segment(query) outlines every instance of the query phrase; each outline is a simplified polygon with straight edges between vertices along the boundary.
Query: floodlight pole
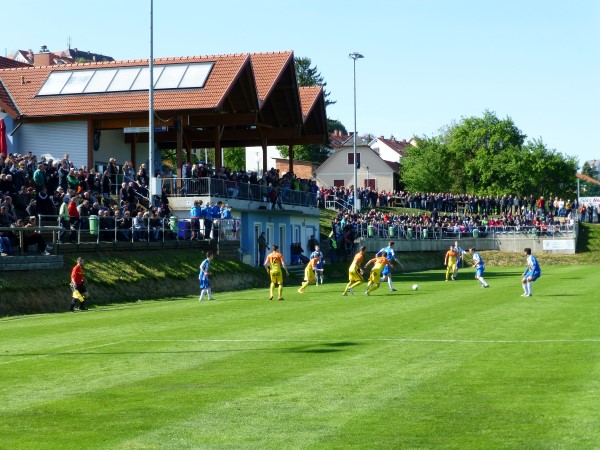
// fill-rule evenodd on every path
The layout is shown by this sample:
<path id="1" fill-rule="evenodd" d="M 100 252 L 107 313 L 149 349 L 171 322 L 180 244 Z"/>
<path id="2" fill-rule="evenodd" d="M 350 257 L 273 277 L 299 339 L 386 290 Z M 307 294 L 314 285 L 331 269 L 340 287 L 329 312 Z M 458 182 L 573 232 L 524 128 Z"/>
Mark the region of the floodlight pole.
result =
<path id="1" fill-rule="evenodd" d="M 156 190 L 154 172 L 154 90 L 153 67 L 153 0 L 150 0 L 150 47 L 149 70 L 149 160 L 148 169 L 149 191 L 149 204 L 151 208 L 153 205 L 153 200 L 156 194 Z"/>
<path id="2" fill-rule="evenodd" d="M 354 197 L 353 208 L 355 213 L 359 212 L 358 202 L 357 171 L 357 137 L 356 114 L 356 60 L 364 57 L 363 55 L 357 52 L 353 52 L 348 55 L 353 61 L 353 80 L 354 102 L 354 129 L 353 144 L 354 168 L 353 172 L 354 176 Z"/>

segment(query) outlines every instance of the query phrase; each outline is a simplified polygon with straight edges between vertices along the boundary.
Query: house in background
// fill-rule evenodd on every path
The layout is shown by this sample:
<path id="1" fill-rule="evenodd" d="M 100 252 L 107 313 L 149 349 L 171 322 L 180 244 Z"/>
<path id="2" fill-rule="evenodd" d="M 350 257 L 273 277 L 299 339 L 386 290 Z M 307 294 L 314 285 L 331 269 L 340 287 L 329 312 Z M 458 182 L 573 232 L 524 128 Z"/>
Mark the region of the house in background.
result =
<path id="1" fill-rule="evenodd" d="M 87 62 L 105 62 L 114 61 L 113 57 L 94 53 L 87 51 L 81 51 L 76 48 L 55 52 L 50 52 L 46 45 L 42 45 L 37 53 L 32 50 L 19 50 L 8 56 L 13 60 L 25 64 L 38 67 L 41 66 L 60 65 Z"/>
<path id="2" fill-rule="evenodd" d="M 409 142 L 405 140 L 399 141 L 392 136 L 386 139 L 385 137 L 381 136 L 370 141 L 368 146 L 373 149 L 377 153 L 386 161 L 397 162 L 405 156 L 405 149 L 409 146 L 414 145 L 413 141 Z"/>
<path id="3" fill-rule="evenodd" d="M 0 56 L 0 69 L 4 69 L 20 67 L 28 67 L 31 65 L 30 64 L 4 57 Z"/>
<path id="4" fill-rule="evenodd" d="M 395 186 L 394 175 L 399 172 L 400 165 L 399 161 L 404 155 L 405 148 L 413 144 L 406 141 L 398 141 L 392 137 L 388 139 L 382 137 L 376 138 L 368 136 L 357 136 L 357 161 L 359 165 L 357 172 L 358 183 L 357 188 L 369 188 L 377 190 L 393 191 Z M 330 134 L 330 146 L 333 150 L 330 156 L 315 172 L 319 187 L 354 187 L 354 135 L 345 135 L 338 130 Z"/>
<path id="5" fill-rule="evenodd" d="M 373 150 L 367 145 L 357 145 L 356 154 L 359 165 L 357 169 L 357 176 L 358 180 L 357 187 L 362 188 L 369 188 L 388 191 L 394 189 L 394 173 L 399 169 L 399 164 L 385 161 Z M 318 186 L 324 188 L 335 187 L 353 187 L 355 183 L 354 176 L 354 149 L 353 145 L 346 145 L 336 150 L 320 167 L 316 169 L 315 174 Z"/>

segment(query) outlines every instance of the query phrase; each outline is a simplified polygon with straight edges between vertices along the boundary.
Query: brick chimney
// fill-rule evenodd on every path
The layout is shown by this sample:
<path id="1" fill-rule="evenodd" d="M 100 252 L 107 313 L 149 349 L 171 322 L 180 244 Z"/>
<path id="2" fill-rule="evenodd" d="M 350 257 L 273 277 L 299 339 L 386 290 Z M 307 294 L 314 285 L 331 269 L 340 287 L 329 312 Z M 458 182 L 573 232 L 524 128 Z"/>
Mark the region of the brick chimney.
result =
<path id="1" fill-rule="evenodd" d="M 53 61 L 52 58 L 52 54 L 50 53 L 45 45 L 42 45 L 40 49 L 39 53 L 35 53 L 33 56 L 33 65 L 37 67 L 42 66 L 47 66 L 52 65 Z"/>

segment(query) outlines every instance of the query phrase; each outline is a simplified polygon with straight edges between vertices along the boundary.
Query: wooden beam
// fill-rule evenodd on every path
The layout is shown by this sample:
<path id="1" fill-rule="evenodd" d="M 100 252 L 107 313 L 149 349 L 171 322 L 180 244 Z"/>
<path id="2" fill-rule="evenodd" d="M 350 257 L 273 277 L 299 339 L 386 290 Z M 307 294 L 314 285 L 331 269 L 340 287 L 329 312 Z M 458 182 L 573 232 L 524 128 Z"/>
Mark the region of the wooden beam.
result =
<path id="1" fill-rule="evenodd" d="M 263 155 L 262 162 L 262 171 L 263 173 L 267 171 L 268 169 L 268 158 L 267 151 L 268 147 L 267 142 L 266 140 L 263 140 L 261 144 L 262 150 L 262 157 Z"/>
<path id="2" fill-rule="evenodd" d="M 124 118 L 102 119 L 98 119 L 94 120 L 94 126 L 98 129 L 120 129 L 130 127 L 148 127 L 148 119 L 147 114 L 145 117 L 135 118 L 136 117 Z M 156 123 L 155 126 L 174 126 L 174 120 L 172 118 L 164 122 Z"/>
<path id="3" fill-rule="evenodd" d="M 227 126 L 247 126 L 257 124 L 257 115 L 254 111 L 249 113 L 227 114 L 195 115 L 188 115 L 187 125 L 191 127 L 210 127 L 222 125 Z"/>
<path id="4" fill-rule="evenodd" d="M 180 181 L 182 177 L 182 168 L 183 160 L 182 156 L 183 150 L 183 127 L 182 122 L 183 118 L 180 114 L 175 125 L 177 135 L 176 148 L 176 172 L 178 180 Z M 189 152 L 186 157 L 186 161 L 189 161 Z M 182 188 L 178 185 L 178 189 Z"/>
<path id="5" fill-rule="evenodd" d="M 214 138 L 215 160 L 215 170 L 218 171 L 222 166 L 222 156 L 221 137 L 223 133 L 223 127 L 217 126 L 214 130 Z"/>
<path id="6" fill-rule="evenodd" d="M 221 140 L 250 141 L 254 140 L 259 141 L 263 139 L 281 139 L 288 140 L 285 145 L 289 143 L 290 139 L 294 141 L 300 137 L 300 129 L 296 127 L 280 128 L 266 128 L 236 129 L 220 127 L 222 131 L 220 132 Z M 190 127 L 188 130 L 194 139 L 209 141 L 213 139 L 215 131 L 211 128 L 199 130 Z"/>
<path id="7" fill-rule="evenodd" d="M 95 167 L 93 167 L 94 158 L 93 151 L 94 153 L 93 146 L 94 134 L 95 130 L 93 120 L 89 119 L 87 122 L 88 145 L 87 146 L 87 162 L 88 170 Z"/>
<path id="8" fill-rule="evenodd" d="M 294 145 L 290 145 L 288 146 L 289 160 L 289 167 L 288 169 L 290 173 L 293 173 L 293 169 L 294 151 Z"/>
<path id="9" fill-rule="evenodd" d="M 137 133 L 132 140 L 130 145 L 131 147 L 131 160 L 135 173 L 137 173 L 137 168 L 138 170 L 137 163 L 137 138 L 136 140 Z"/>

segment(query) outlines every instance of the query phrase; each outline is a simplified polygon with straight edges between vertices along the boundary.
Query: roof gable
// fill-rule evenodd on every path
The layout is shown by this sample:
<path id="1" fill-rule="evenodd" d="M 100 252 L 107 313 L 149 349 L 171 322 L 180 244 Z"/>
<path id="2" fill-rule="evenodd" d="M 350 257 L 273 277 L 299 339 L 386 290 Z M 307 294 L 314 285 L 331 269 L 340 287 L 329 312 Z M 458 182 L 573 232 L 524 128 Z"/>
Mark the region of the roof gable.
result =
<path id="1" fill-rule="evenodd" d="M 347 163 L 347 155 L 354 152 L 352 147 L 344 147 L 329 156 L 315 171 L 317 173 L 321 172 L 326 173 L 329 171 L 336 171 L 342 173 L 346 173 L 348 172 L 342 168 L 346 168 L 349 170 L 353 170 L 352 165 Z M 380 171 L 395 171 L 393 166 L 381 158 L 377 153 L 367 146 L 357 147 L 357 153 L 361 153 L 361 168 L 369 161 L 368 164 L 376 164 L 376 166 L 371 167 L 373 173 Z"/>
<path id="2" fill-rule="evenodd" d="M 302 110 L 303 122 L 303 131 L 308 135 L 320 135 L 326 137 L 320 139 L 322 144 L 326 144 L 325 140 L 327 135 L 327 119 L 323 88 L 320 86 L 315 86 L 311 87 L 299 87 L 300 101 Z"/>
<path id="3" fill-rule="evenodd" d="M 18 111 L 8 92 L 5 87 L 0 78 L 0 109 L 5 111 L 14 119 L 19 115 Z"/>
<path id="4" fill-rule="evenodd" d="M 404 140 L 403 141 L 399 141 L 392 137 L 387 139 L 382 136 L 375 139 L 368 144 L 372 148 L 379 148 L 380 144 L 385 146 L 389 149 L 395 152 L 400 156 L 404 156 L 405 148 L 412 145 L 408 141 Z"/>

